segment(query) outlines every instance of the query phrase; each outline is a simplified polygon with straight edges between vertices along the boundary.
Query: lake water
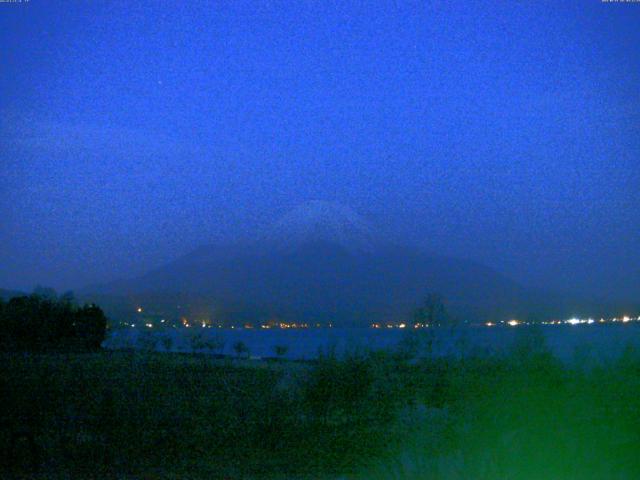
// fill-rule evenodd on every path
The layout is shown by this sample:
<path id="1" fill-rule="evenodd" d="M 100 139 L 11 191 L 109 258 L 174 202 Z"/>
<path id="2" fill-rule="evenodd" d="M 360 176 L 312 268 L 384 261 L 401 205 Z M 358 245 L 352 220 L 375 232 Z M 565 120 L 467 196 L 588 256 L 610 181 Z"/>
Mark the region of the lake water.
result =
<path id="1" fill-rule="evenodd" d="M 210 329 L 199 328 L 155 330 L 130 328 L 112 331 L 103 346 L 110 349 L 131 348 L 153 348 L 159 351 L 169 350 L 177 352 L 192 352 L 197 339 L 212 344 L 198 350 L 202 352 L 235 355 L 234 343 L 242 341 L 247 347 L 252 357 L 274 357 L 276 346 L 287 347 L 285 359 L 311 359 L 317 357 L 319 352 L 334 349 L 338 356 L 352 349 L 394 349 L 408 335 L 418 334 L 424 339 L 430 335 L 432 339 L 432 353 L 436 355 L 458 354 L 471 351 L 498 352 L 512 345 L 516 335 L 530 327 L 524 326 L 512 327 L 498 326 L 494 327 L 466 327 L 457 329 L 441 328 L 416 331 L 396 329 L 341 328 L 311 329 Z M 640 349 L 640 323 L 624 324 L 586 325 L 549 325 L 540 327 L 552 352 L 565 361 L 587 353 L 594 359 L 599 360 L 614 358 L 622 353 L 629 344 Z"/>

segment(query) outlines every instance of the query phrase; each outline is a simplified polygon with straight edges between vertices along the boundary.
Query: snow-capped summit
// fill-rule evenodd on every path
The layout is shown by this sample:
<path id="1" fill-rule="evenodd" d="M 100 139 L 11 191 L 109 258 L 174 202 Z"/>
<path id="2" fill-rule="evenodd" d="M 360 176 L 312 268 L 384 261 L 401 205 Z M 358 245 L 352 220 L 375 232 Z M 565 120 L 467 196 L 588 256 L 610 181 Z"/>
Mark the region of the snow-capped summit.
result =
<path id="1" fill-rule="evenodd" d="M 335 244 L 349 251 L 369 251 L 373 250 L 376 239 L 371 225 L 351 208 L 333 202 L 314 200 L 297 206 L 275 222 L 264 236 L 264 241 L 268 244 L 281 248 L 290 248 L 309 243 L 315 243 L 319 242 Z"/>

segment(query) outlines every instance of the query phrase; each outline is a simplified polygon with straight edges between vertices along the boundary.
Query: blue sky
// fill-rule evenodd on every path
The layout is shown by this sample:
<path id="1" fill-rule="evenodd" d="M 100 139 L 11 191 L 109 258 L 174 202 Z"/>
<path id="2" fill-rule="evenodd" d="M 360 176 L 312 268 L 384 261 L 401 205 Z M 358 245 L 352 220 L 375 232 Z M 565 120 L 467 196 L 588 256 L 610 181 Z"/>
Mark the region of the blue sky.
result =
<path id="1" fill-rule="evenodd" d="M 67 288 L 137 274 L 203 244 L 250 235 L 300 203 L 313 199 L 334 201 L 355 208 L 383 230 L 441 254 L 476 259 L 528 284 L 627 298 L 640 296 L 640 28 L 640 4 L 609 4 L 596 1 L 545 2 L 47 2 L 35 0 L 21 4 L 0 4 L 0 266 L 0 287 L 29 288 L 38 283 Z"/>

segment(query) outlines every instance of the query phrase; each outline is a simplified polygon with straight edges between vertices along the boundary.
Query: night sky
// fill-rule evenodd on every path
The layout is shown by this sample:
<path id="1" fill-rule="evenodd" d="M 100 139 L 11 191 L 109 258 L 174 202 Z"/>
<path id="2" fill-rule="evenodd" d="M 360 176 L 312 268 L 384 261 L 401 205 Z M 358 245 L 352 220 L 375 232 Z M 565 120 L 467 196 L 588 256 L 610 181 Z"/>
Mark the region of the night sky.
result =
<path id="1" fill-rule="evenodd" d="M 609 4 L 598 0 L 503 2 L 342 2 L 320 1 L 256 2 L 62 2 L 33 0 L 20 4 L 0 3 L 0 287 L 30 289 L 40 283 L 63 290 L 141 273 L 201 245 L 251 236 L 297 205 L 316 198 L 348 205 L 394 237 L 422 245 L 434 253 L 478 260 L 525 284 L 625 299 L 640 297 L 640 4 Z"/>

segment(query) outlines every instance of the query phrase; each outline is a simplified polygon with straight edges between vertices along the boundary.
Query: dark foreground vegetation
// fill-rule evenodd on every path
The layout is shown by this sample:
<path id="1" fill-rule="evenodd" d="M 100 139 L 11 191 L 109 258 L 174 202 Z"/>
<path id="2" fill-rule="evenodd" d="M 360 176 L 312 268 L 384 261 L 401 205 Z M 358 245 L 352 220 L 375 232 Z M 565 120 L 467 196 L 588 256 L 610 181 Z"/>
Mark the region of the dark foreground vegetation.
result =
<path id="1" fill-rule="evenodd" d="M 31 478 L 305 478 L 420 479 L 640 479 L 640 357 L 631 351 L 610 365 L 563 366 L 548 353 L 540 335 L 525 334 L 507 355 L 409 360 L 407 353 L 354 352 L 342 361 L 329 354 L 312 363 L 215 360 L 205 356 L 159 353 L 120 352 L 80 353 L 4 353 L 1 358 L 0 371 L 2 478 L 25 475 Z"/>
<path id="2" fill-rule="evenodd" d="M 13 297 L 6 302 L 0 297 L 0 351 L 29 351 L 33 352 L 56 351 L 77 351 L 98 350 L 105 337 L 107 324 L 107 320 L 102 310 L 94 304 L 79 306 L 70 292 L 59 296 L 51 289 L 37 289 L 33 294 Z"/>

